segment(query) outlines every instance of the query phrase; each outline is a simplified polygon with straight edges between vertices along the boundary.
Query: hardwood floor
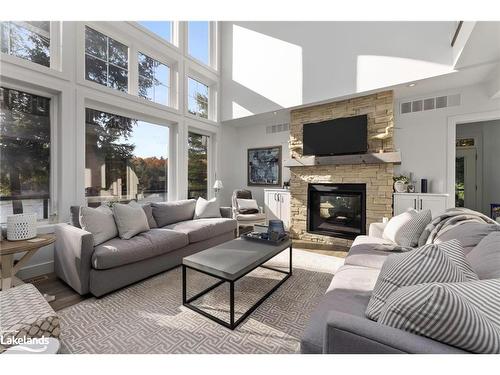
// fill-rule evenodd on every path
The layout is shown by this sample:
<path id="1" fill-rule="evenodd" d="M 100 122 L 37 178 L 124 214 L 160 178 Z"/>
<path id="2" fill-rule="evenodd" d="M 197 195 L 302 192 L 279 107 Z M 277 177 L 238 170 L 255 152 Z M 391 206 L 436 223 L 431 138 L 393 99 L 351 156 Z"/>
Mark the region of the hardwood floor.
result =
<path id="1" fill-rule="evenodd" d="M 24 281 L 31 283 L 43 294 L 51 295 L 56 297 L 55 300 L 49 303 L 54 310 L 57 311 L 78 303 L 90 297 L 91 295 L 81 296 L 59 278 L 53 273 L 30 279 Z"/>

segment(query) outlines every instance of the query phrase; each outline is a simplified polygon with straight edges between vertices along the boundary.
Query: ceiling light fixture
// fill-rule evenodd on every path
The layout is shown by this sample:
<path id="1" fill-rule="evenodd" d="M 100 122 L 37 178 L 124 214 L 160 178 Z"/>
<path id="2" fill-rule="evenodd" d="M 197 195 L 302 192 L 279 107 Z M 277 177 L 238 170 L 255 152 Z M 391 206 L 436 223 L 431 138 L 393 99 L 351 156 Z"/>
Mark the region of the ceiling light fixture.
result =
<path id="1" fill-rule="evenodd" d="M 406 86 L 408 87 L 412 87 L 416 86 L 416 83 L 411 83 Z"/>

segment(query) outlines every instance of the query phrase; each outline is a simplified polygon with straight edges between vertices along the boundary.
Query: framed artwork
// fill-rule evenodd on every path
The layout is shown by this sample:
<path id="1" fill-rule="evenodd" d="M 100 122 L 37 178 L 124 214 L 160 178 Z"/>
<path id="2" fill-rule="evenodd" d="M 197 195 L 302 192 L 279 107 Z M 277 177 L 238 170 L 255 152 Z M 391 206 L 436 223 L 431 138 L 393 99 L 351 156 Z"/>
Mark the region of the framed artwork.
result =
<path id="1" fill-rule="evenodd" d="M 271 146 L 273 147 L 253 148 L 248 150 L 248 173 L 247 182 L 248 186 L 281 186 L 282 178 L 282 146 Z"/>

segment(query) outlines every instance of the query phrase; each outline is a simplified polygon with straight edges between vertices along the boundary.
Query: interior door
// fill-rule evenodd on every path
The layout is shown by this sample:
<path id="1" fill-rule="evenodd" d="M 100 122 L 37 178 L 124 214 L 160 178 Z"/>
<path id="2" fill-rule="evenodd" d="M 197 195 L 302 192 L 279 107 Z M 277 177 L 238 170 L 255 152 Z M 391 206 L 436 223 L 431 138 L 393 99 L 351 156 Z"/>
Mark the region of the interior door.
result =
<path id="1" fill-rule="evenodd" d="M 477 210 L 477 202 L 476 193 L 477 189 L 476 164 L 476 158 L 477 152 L 475 147 L 458 147 L 456 150 L 456 173 L 455 196 L 456 207 L 465 207 L 473 210 Z"/>

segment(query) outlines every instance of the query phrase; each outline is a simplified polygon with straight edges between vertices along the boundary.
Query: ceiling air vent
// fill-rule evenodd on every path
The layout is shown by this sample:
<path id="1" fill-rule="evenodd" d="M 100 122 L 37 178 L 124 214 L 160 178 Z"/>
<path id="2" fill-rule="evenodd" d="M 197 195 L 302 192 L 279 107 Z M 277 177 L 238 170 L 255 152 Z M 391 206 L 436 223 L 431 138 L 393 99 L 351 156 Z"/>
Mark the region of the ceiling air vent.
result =
<path id="1" fill-rule="evenodd" d="M 414 101 L 402 102 L 400 105 L 400 113 L 402 114 L 432 110 L 455 106 L 461 105 L 461 98 L 460 94 L 453 94 L 455 95 L 443 96 L 413 100 Z"/>
<path id="2" fill-rule="evenodd" d="M 270 125 L 266 127 L 266 134 L 270 134 L 288 131 L 289 129 L 289 124 L 287 123 L 284 123 L 280 124 Z"/>

